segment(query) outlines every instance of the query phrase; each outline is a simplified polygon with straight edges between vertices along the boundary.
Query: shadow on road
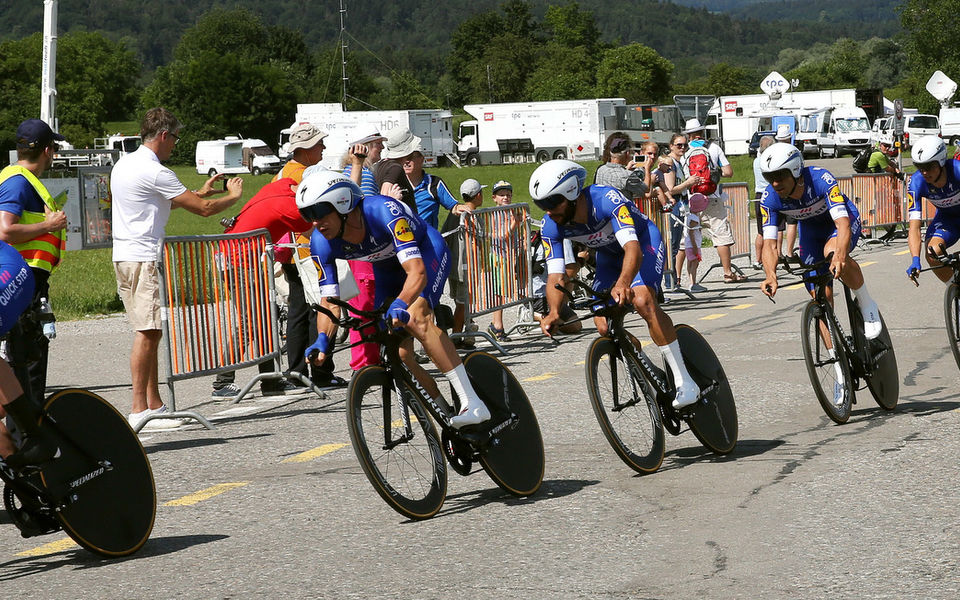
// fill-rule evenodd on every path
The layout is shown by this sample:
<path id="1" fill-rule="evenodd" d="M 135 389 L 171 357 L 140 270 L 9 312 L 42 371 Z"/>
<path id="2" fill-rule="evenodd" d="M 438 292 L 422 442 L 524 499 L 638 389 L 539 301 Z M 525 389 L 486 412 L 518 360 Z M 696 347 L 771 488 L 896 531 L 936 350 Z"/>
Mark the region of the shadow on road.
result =
<path id="1" fill-rule="evenodd" d="M 665 471 L 682 467 L 687 464 L 698 462 L 704 462 L 721 463 L 761 455 L 786 443 L 785 440 L 779 439 L 767 440 L 738 440 L 737 444 L 733 451 L 726 455 L 719 455 L 701 446 L 687 447 L 669 451 L 665 453 L 665 462 L 658 471 Z M 638 477 L 643 475 L 637 473 Z"/>
<path id="2" fill-rule="evenodd" d="M 176 552 L 192 547 L 225 539 L 230 536 L 224 535 L 193 535 L 189 536 L 172 536 L 150 539 L 141 550 L 128 557 L 120 558 L 105 558 L 80 548 L 76 548 L 41 556 L 23 557 L 0 564 L 0 581 L 10 581 L 37 574 L 62 569 L 80 570 L 116 564 L 124 561 L 153 556 L 159 556 Z"/>
<path id="3" fill-rule="evenodd" d="M 576 493 L 589 486 L 598 484 L 599 480 L 544 480 L 539 490 L 531 496 L 522 498 L 511 495 L 498 487 L 452 495 L 448 495 L 443 509 L 435 518 L 464 513 L 476 508 L 496 503 L 508 505 L 516 505 L 527 504 L 564 497 Z"/>

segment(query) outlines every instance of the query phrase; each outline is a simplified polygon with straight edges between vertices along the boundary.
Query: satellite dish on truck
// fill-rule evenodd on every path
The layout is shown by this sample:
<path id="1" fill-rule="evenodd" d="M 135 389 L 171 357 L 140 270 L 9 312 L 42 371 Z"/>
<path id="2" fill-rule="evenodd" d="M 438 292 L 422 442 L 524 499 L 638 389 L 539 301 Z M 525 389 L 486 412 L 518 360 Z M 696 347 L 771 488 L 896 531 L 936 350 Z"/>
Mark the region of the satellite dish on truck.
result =
<path id="1" fill-rule="evenodd" d="M 928 81 L 926 85 L 926 90 L 944 106 L 948 106 L 950 101 L 957 90 L 957 83 L 952 80 L 941 71 L 937 69 Z"/>
<path id="2" fill-rule="evenodd" d="M 790 82 L 783 76 L 774 70 L 761 81 L 760 86 L 761 90 L 773 100 L 778 99 L 790 89 Z"/>

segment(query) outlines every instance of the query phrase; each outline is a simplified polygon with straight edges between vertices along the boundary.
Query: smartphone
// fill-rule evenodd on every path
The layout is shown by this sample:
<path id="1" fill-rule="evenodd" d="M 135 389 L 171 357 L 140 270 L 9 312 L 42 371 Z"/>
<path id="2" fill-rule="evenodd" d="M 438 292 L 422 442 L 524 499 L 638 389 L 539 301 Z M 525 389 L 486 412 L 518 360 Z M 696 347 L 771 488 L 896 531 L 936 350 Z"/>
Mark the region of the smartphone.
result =
<path id="1" fill-rule="evenodd" d="M 634 154 L 633 159 L 635 163 L 643 163 L 645 159 L 644 155 L 640 153 Z"/>
<path id="2" fill-rule="evenodd" d="M 227 175 L 223 175 L 221 180 L 222 188 L 223 192 L 228 190 L 227 185 L 228 177 Z"/>

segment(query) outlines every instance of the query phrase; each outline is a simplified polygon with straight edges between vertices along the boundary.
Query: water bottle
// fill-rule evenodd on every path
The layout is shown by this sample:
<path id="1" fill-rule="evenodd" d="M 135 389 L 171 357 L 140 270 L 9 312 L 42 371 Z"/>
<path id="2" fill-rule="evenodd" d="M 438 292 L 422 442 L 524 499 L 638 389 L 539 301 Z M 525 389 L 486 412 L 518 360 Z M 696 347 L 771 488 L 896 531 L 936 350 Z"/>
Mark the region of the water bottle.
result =
<path id="1" fill-rule="evenodd" d="M 40 321 L 42 325 L 43 334 L 49 339 L 53 339 L 56 337 L 55 318 L 48 298 L 42 297 L 40 300 Z"/>

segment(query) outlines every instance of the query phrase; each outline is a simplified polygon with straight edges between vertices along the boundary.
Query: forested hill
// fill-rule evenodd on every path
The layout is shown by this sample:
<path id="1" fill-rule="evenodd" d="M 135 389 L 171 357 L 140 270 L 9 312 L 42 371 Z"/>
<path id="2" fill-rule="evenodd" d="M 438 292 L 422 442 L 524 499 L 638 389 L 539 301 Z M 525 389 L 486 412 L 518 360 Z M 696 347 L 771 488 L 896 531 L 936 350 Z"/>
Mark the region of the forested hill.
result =
<path id="1" fill-rule="evenodd" d="M 678 0 L 687 7 L 659 0 L 614 3 L 598 0 L 579 0 L 580 8 L 592 11 L 604 41 L 616 43 L 642 42 L 683 68 L 709 55 L 711 61 L 754 66 L 765 63 L 782 47 L 803 48 L 845 36 L 861 40 L 876 36 L 889 37 L 899 29 L 894 0 L 797 0 L 784 1 L 730 0 Z M 139 0 L 63 0 L 59 3 L 60 33 L 81 29 L 106 32 L 115 39 L 126 39 L 149 71 L 168 62 L 183 30 L 193 25 L 199 16 L 216 6 L 246 8 L 269 25 L 280 25 L 302 31 L 306 40 L 315 50 L 335 43 L 340 25 L 339 0 L 235 0 L 229 3 L 216 0 L 164 0 L 156 3 Z M 459 23 L 480 12 L 496 10 L 503 0 L 480 0 L 441 2 L 434 0 L 407 0 L 401 4 L 375 0 L 346 0 L 346 25 L 354 50 L 367 49 L 378 54 L 388 54 L 403 63 L 395 66 L 420 72 L 427 63 L 437 68 L 450 50 L 450 35 Z M 22 38 L 42 30 L 43 3 L 38 0 L 8 0 L 0 3 L 0 40 Z M 566 2 L 530 0 L 534 15 L 541 18 L 548 5 Z"/>

